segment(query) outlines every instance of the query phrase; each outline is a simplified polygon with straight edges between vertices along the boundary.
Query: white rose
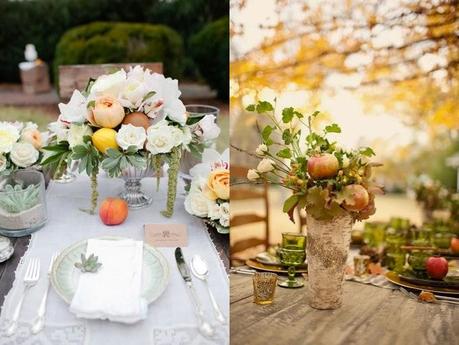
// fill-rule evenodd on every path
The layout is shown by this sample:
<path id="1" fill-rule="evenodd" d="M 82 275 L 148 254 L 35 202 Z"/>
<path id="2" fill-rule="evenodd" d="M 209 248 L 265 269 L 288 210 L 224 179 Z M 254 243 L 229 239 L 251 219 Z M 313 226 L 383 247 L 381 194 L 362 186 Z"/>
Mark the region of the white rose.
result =
<path id="1" fill-rule="evenodd" d="M 342 165 L 343 168 L 347 168 L 349 166 L 350 162 L 349 158 L 347 156 L 343 156 L 343 160 Z"/>
<path id="2" fill-rule="evenodd" d="M 213 115 L 205 115 L 197 124 L 195 133 L 205 141 L 213 140 L 217 138 L 220 134 L 220 129 L 216 123 L 216 117 Z"/>
<path id="3" fill-rule="evenodd" d="M 125 150 L 130 146 L 135 146 L 138 150 L 142 149 L 147 138 L 146 132 L 143 127 L 137 127 L 130 124 L 127 125 L 122 125 L 117 134 L 116 135 L 116 140 L 118 145 Z"/>
<path id="4" fill-rule="evenodd" d="M 114 97 L 118 97 L 125 84 L 127 76 L 126 77 L 126 73 L 123 69 L 115 73 L 104 75 L 99 76 L 92 86 L 90 91 L 92 95 L 91 99 L 103 94 L 108 95 Z"/>
<path id="5" fill-rule="evenodd" d="M 87 100 L 78 90 L 74 90 L 70 100 L 67 104 L 63 103 L 59 103 L 58 105 L 60 112 L 59 119 L 64 122 L 69 123 L 82 123 L 86 121 L 88 112 L 87 105 Z"/>
<path id="6" fill-rule="evenodd" d="M 257 167 L 257 171 L 261 173 L 265 173 L 274 170 L 275 162 L 272 160 L 268 158 L 263 158 L 265 159 L 261 160 Z"/>
<path id="7" fill-rule="evenodd" d="M 0 122 L 0 153 L 6 153 L 10 152 L 13 146 L 13 144 L 17 142 L 20 136 L 20 134 L 18 128 L 13 124 L 6 122 Z"/>
<path id="8" fill-rule="evenodd" d="M 131 68 L 127 74 L 127 78 L 120 92 L 119 99 L 120 103 L 125 107 L 131 108 L 138 108 L 141 106 L 145 96 L 152 90 L 148 90 L 145 82 L 144 81 L 144 72 L 143 68 L 139 66 L 135 66 L 135 68 Z"/>
<path id="9" fill-rule="evenodd" d="M 174 146 L 178 146 L 183 144 L 184 140 L 184 133 L 180 128 L 173 126 L 168 126 L 168 127 L 171 132 L 171 134 L 175 143 Z"/>
<path id="10" fill-rule="evenodd" d="M 16 166 L 24 168 L 28 167 L 34 164 L 38 159 L 39 155 L 39 151 L 35 149 L 33 145 L 29 143 L 15 143 L 12 148 L 10 155 L 11 160 Z"/>
<path id="11" fill-rule="evenodd" d="M 0 172 L 4 171 L 6 169 L 7 165 L 7 160 L 5 156 L 4 155 L 0 155 Z"/>
<path id="12" fill-rule="evenodd" d="M 261 144 L 257 147 L 256 151 L 255 151 L 258 156 L 264 156 L 265 154 L 268 150 L 267 146 L 265 144 Z"/>
<path id="13" fill-rule="evenodd" d="M 69 143 L 69 147 L 72 148 L 78 145 L 82 145 L 84 142 L 83 138 L 85 137 L 83 136 L 90 136 L 92 135 L 92 131 L 90 127 L 86 125 L 72 124 L 69 129 L 68 132 L 67 140 Z"/>
<path id="14" fill-rule="evenodd" d="M 227 227 L 230 225 L 230 214 L 229 203 L 225 202 L 227 203 L 222 203 L 220 206 L 220 221 L 219 221 L 222 226 Z"/>
<path id="15" fill-rule="evenodd" d="M 185 201 L 185 208 L 187 212 L 193 215 L 200 217 L 208 217 L 208 200 L 202 192 L 198 190 L 193 190 L 186 196 Z"/>
<path id="16" fill-rule="evenodd" d="M 147 140 L 146 149 L 154 155 L 161 153 L 166 153 L 171 152 L 172 148 L 180 144 L 178 142 L 183 135 L 180 129 L 172 126 L 161 126 L 157 127 L 153 126 L 147 129 Z M 177 133 L 176 129 L 177 130 L 181 133 Z"/>
<path id="17" fill-rule="evenodd" d="M 253 181 L 255 181 L 260 178 L 260 176 L 256 170 L 254 169 L 249 169 L 247 175 L 248 180 Z"/>
<path id="18" fill-rule="evenodd" d="M 63 122 L 59 121 L 54 121 L 56 122 L 52 122 L 48 125 L 48 129 L 50 133 L 49 137 L 50 136 L 51 137 L 55 136 L 58 142 L 64 141 L 68 141 L 67 140 L 69 129 Z"/>

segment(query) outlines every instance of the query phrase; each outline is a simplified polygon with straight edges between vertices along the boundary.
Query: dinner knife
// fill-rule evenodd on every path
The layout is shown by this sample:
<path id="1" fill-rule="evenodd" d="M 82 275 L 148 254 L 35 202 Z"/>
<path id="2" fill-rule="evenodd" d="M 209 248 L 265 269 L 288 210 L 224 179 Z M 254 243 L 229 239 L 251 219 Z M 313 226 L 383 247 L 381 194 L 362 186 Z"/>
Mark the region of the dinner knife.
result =
<path id="1" fill-rule="evenodd" d="M 189 268 L 184 258 L 182 250 L 180 247 L 177 247 L 175 251 L 175 257 L 178 269 L 187 286 L 189 290 L 195 313 L 199 323 L 199 329 L 200 333 L 207 337 L 212 337 L 214 334 L 214 330 L 210 323 L 205 320 L 204 315 L 204 311 L 202 307 L 197 294 L 192 283 L 192 280 Z"/>

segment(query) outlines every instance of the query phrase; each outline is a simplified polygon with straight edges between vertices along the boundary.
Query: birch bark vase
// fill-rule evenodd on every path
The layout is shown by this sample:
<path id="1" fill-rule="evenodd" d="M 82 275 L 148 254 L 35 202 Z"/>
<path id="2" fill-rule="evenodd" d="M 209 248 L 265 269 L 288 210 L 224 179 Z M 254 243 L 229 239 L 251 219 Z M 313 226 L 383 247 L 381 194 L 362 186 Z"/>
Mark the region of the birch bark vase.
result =
<path id="1" fill-rule="evenodd" d="M 318 309 L 338 309 L 342 304 L 344 271 L 349 249 L 353 221 L 352 217 L 348 214 L 329 220 L 317 220 L 307 214 L 307 251 L 309 303 L 311 307 Z"/>

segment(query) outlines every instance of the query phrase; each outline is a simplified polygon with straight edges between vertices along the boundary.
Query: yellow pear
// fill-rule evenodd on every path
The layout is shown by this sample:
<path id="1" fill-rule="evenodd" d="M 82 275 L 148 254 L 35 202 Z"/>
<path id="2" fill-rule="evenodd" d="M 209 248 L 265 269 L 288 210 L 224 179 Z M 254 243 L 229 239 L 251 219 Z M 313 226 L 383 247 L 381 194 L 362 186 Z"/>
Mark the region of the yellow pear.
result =
<path id="1" fill-rule="evenodd" d="M 117 132 L 113 129 L 109 128 L 102 128 L 98 130 L 92 135 L 92 142 L 95 147 L 101 152 L 105 154 L 106 152 L 109 148 L 118 149 L 118 146 L 116 140 L 116 136 Z"/>

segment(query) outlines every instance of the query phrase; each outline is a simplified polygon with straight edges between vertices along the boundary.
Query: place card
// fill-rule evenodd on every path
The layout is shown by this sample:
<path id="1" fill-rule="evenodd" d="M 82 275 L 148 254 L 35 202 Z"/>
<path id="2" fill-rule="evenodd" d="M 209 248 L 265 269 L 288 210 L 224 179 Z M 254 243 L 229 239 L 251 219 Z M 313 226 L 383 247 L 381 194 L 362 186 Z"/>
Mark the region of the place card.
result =
<path id="1" fill-rule="evenodd" d="M 144 224 L 144 241 L 153 246 L 160 247 L 183 247 L 187 246 L 188 242 L 187 232 L 187 228 L 185 224 Z"/>

